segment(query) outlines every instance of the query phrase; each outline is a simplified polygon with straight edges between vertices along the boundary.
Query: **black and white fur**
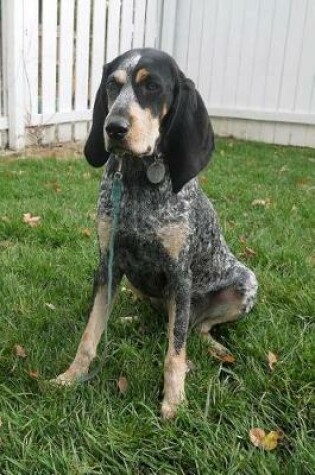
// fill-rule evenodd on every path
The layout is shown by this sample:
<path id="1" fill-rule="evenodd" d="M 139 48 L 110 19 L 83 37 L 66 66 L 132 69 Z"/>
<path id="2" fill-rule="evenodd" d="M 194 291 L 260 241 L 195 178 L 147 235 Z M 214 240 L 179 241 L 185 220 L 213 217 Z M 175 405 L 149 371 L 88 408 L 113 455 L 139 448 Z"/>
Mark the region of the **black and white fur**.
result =
<path id="1" fill-rule="evenodd" d="M 225 348 L 213 340 L 209 332 L 215 324 L 234 321 L 253 307 L 258 287 L 254 273 L 237 260 L 230 251 L 221 233 L 213 206 L 200 189 L 195 175 L 209 163 L 214 146 L 214 136 L 205 106 L 192 81 L 186 78 L 172 58 L 165 53 L 151 49 L 138 49 L 126 53 L 105 66 L 101 84 L 95 100 L 92 128 L 85 149 L 87 160 L 95 166 L 107 165 L 102 179 L 98 210 L 98 229 L 100 248 L 100 262 L 95 281 L 92 310 L 75 358 L 68 370 L 57 377 L 57 383 L 68 384 L 86 374 L 93 359 L 105 324 L 104 317 L 107 308 L 108 246 L 112 220 L 111 188 L 118 161 L 122 160 L 123 193 L 121 203 L 120 221 L 115 240 L 113 272 L 114 292 L 125 275 L 137 293 L 149 299 L 156 308 L 167 308 L 169 321 L 168 334 L 169 341 L 164 370 L 164 399 L 162 403 L 163 418 L 175 417 L 177 406 L 184 400 L 184 383 L 186 371 L 186 342 L 189 325 L 196 325 L 217 351 L 226 352 Z M 158 154 L 162 156 L 166 170 L 165 177 L 160 184 L 152 184 L 147 177 L 147 170 Z"/>

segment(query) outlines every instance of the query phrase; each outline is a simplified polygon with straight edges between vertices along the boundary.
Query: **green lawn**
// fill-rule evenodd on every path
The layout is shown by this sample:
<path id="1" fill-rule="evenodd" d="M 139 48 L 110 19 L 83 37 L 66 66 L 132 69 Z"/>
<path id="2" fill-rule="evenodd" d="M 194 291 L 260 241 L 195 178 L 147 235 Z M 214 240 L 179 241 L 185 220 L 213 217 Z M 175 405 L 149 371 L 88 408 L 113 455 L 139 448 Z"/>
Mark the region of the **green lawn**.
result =
<path id="1" fill-rule="evenodd" d="M 187 351 L 196 368 L 187 376 L 186 390 L 189 404 L 181 409 L 176 421 L 164 423 L 159 416 L 166 337 L 163 320 L 143 303 L 134 300 L 131 294 L 122 287 L 108 330 L 110 342 L 107 364 L 99 376 L 90 382 L 72 389 L 57 389 L 45 382 L 63 371 L 72 360 L 86 321 L 97 254 L 95 215 L 100 171 L 91 169 L 84 160 L 28 159 L 0 159 L 0 475 L 161 474 L 204 475 L 315 474 L 315 363 L 314 304 L 315 150 L 279 147 L 227 139 L 218 141 L 214 162 L 200 180 L 205 191 L 215 204 L 225 236 L 232 250 L 257 273 L 260 285 L 259 300 L 254 310 L 237 324 L 218 328 L 216 334 L 236 358 L 233 364 L 222 363 L 209 355 L 207 346 L 192 332 Z M 275 449 L 269 452 L 252 446 L 248 433 L 252 427 L 282 431 L 284 435 Z M 40 225 L 33 228 L 23 222 L 23 212 L 41 217 Z M 118 392 L 117 381 L 120 375 L 127 377 L 128 387 L 124 396 Z M 267 355 L 270 350 L 279 356 L 273 372 L 268 368 Z M 25 359 L 16 355 L 15 345 L 21 345 L 26 351 Z M 137 320 L 125 324 L 120 317 L 139 316 Z"/>

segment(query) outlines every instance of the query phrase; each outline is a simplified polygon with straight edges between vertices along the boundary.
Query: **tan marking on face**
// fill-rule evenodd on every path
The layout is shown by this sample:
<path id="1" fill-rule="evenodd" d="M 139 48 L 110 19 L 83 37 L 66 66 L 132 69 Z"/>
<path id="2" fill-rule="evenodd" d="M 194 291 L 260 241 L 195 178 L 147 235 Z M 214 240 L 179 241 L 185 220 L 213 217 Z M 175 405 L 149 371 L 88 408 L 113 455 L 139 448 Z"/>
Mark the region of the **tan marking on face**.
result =
<path id="1" fill-rule="evenodd" d="M 168 107 L 166 103 L 164 103 L 163 106 L 161 114 L 161 119 L 163 119 L 166 115 L 168 111 Z"/>
<path id="2" fill-rule="evenodd" d="M 158 238 L 162 243 L 167 252 L 172 258 L 177 259 L 187 240 L 189 235 L 189 227 L 187 223 L 183 222 L 184 223 L 174 224 L 172 223 L 161 228 L 157 232 Z"/>
<path id="3" fill-rule="evenodd" d="M 166 419 L 173 418 L 176 414 L 176 410 L 179 404 L 185 400 L 185 393 L 184 386 L 187 369 L 186 356 L 186 345 L 183 346 L 179 353 L 176 353 L 174 345 L 174 332 L 176 312 L 176 304 L 173 298 L 169 304 L 169 326 L 168 330 L 169 344 L 164 366 L 164 397 L 161 410 L 162 416 Z"/>
<path id="4" fill-rule="evenodd" d="M 114 76 L 114 77 L 117 82 L 118 83 L 122 85 L 126 83 L 127 81 L 127 73 L 124 69 L 115 71 Z"/>
<path id="5" fill-rule="evenodd" d="M 106 216 L 103 216 L 98 218 L 98 222 L 97 226 L 98 230 L 98 235 L 100 248 L 102 252 L 105 252 L 108 248 L 109 240 L 110 238 L 112 219 Z"/>
<path id="6" fill-rule="evenodd" d="M 136 75 L 135 80 L 136 83 L 139 83 L 145 79 L 149 76 L 149 71 L 147 69 L 143 68 L 139 70 Z"/>
<path id="7" fill-rule="evenodd" d="M 129 107 L 129 113 L 131 124 L 130 129 L 126 138 L 126 144 L 129 150 L 136 155 L 148 154 L 152 154 L 155 148 L 156 142 L 159 136 L 159 129 L 160 123 L 159 119 L 153 117 L 149 108 L 144 109 L 136 102 L 132 102 Z"/>

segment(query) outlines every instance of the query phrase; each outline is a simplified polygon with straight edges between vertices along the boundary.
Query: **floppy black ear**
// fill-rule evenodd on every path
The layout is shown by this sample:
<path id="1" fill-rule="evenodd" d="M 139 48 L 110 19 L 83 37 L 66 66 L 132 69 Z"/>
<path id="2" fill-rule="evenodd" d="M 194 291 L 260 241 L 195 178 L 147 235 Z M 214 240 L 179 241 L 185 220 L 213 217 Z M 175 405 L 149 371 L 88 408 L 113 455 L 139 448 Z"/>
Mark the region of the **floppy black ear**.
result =
<path id="1" fill-rule="evenodd" d="M 208 163 L 214 148 L 214 134 L 206 108 L 193 82 L 185 77 L 183 73 L 179 71 L 177 96 L 167 121 L 166 130 L 163 137 L 163 152 L 168 159 L 169 167 L 173 190 L 175 193 L 179 192 L 186 183 L 200 172 Z"/>
<path id="2" fill-rule="evenodd" d="M 93 111 L 93 118 L 91 130 L 84 148 L 84 153 L 87 160 L 93 167 L 100 167 L 105 164 L 108 159 L 110 154 L 105 150 L 104 132 L 103 130 L 106 117 L 108 113 L 108 109 L 106 89 L 107 71 L 108 67 L 104 65 L 101 83 L 96 95 Z"/>

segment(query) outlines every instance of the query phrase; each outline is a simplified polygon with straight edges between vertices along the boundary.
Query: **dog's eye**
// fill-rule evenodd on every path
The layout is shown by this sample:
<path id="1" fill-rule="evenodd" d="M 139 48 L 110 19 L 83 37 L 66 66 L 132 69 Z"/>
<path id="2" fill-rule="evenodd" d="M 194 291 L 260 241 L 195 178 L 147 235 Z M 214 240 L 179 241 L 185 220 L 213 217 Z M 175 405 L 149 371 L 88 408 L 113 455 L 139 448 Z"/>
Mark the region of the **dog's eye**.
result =
<path id="1" fill-rule="evenodd" d="M 156 81 L 150 80 L 146 80 L 144 84 L 144 87 L 146 91 L 151 93 L 158 92 L 160 90 L 160 86 Z"/>
<path id="2" fill-rule="evenodd" d="M 106 86 L 107 89 L 112 92 L 119 92 L 122 86 L 122 85 L 115 80 L 115 78 L 112 78 L 107 81 Z"/>

